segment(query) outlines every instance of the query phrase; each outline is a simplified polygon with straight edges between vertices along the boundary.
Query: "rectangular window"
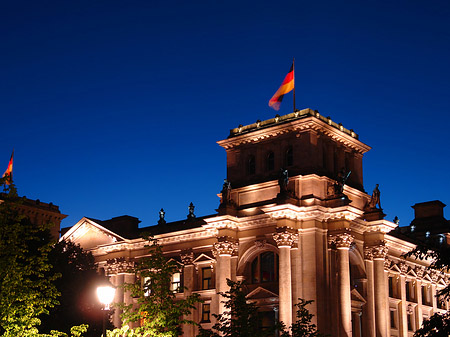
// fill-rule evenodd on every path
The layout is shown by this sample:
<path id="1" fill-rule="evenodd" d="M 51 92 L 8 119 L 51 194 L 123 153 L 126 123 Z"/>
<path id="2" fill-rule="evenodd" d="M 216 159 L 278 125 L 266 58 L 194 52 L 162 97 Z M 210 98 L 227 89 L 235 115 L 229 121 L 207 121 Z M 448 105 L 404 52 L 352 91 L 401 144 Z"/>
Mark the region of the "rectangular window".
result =
<path id="1" fill-rule="evenodd" d="M 171 291 L 178 293 L 182 292 L 183 291 L 182 286 L 182 274 L 181 272 L 177 272 L 173 274 L 171 278 L 171 283 L 170 287 Z"/>
<path id="2" fill-rule="evenodd" d="M 392 329 L 396 329 L 397 328 L 396 323 L 396 312 L 394 310 L 390 310 L 390 325 Z"/>
<path id="3" fill-rule="evenodd" d="M 437 300 L 437 307 L 440 309 L 446 309 L 446 302 L 443 296 L 439 296 L 437 290 L 436 294 Z"/>
<path id="4" fill-rule="evenodd" d="M 414 331 L 414 327 L 413 314 L 411 313 L 412 314 L 407 314 L 407 318 L 408 330 L 410 331 Z"/>
<path id="5" fill-rule="evenodd" d="M 411 293 L 410 295 L 411 291 L 411 283 L 410 281 L 406 281 L 405 288 L 406 286 L 406 299 L 407 301 L 411 301 Z"/>
<path id="6" fill-rule="evenodd" d="M 144 296 L 150 296 L 151 292 L 151 278 L 149 277 L 144 277 L 142 280 L 142 288 L 144 292 Z"/>
<path id="7" fill-rule="evenodd" d="M 202 317 L 201 322 L 203 323 L 210 322 L 210 305 L 209 303 L 206 303 L 202 304 Z"/>
<path id="8" fill-rule="evenodd" d="M 389 297 L 394 297 L 393 285 L 394 279 L 393 281 L 393 277 L 389 277 L 388 279 L 389 293 Z"/>
<path id="9" fill-rule="evenodd" d="M 205 267 L 207 268 L 202 268 L 202 290 L 211 289 L 212 289 L 212 272 L 211 267 Z"/>

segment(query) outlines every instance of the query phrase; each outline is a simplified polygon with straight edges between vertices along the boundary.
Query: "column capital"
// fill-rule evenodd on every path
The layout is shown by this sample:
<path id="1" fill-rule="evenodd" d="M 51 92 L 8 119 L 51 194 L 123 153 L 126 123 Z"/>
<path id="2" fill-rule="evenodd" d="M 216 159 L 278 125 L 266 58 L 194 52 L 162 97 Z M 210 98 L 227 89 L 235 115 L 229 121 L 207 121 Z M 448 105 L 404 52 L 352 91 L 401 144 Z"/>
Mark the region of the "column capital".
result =
<path id="1" fill-rule="evenodd" d="M 347 229 L 347 230 L 329 233 L 328 236 L 328 244 L 330 248 L 337 249 L 349 249 L 351 245 L 353 242 L 354 237 L 350 234 L 350 230 Z"/>
<path id="2" fill-rule="evenodd" d="M 181 260 L 184 265 L 192 265 L 193 263 L 194 258 L 194 254 L 192 250 L 193 249 L 186 249 L 188 250 L 183 250 L 180 254 L 180 256 Z"/>
<path id="3" fill-rule="evenodd" d="M 222 236 L 217 238 L 218 242 L 214 243 L 213 250 L 213 254 L 219 256 L 231 256 L 236 252 L 237 252 L 238 247 L 238 243 L 233 238 L 226 236 Z"/>
<path id="4" fill-rule="evenodd" d="M 346 232 L 342 233 L 336 234 L 335 239 L 334 241 L 337 249 L 343 249 L 341 248 L 349 249 L 353 241 L 353 236 Z"/>
<path id="5" fill-rule="evenodd" d="M 284 228 L 278 228 L 276 233 L 273 234 L 273 238 L 277 244 L 278 248 L 283 247 L 287 247 L 291 248 L 293 246 L 294 242 L 298 237 L 298 235 L 288 228 L 286 227 L 282 227 Z"/>
<path id="6" fill-rule="evenodd" d="M 376 259 L 385 259 L 387 255 L 388 251 L 388 246 L 387 248 L 384 242 L 381 243 L 375 246 L 371 247 L 372 249 L 373 258 Z"/>
<path id="7" fill-rule="evenodd" d="M 364 259 L 367 260 L 372 261 L 373 259 L 373 255 L 371 247 L 364 247 Z"/>

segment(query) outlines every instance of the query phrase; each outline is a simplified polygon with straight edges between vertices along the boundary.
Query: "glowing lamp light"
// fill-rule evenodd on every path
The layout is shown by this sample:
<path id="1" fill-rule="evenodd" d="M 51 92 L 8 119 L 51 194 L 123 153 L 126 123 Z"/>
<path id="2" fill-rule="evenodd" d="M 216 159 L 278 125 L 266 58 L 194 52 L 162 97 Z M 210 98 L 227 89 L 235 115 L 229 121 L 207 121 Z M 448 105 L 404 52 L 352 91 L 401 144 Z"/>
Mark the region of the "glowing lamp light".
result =
<path id="1" fill-rule="evenodd" d="M 97 295 L 100 302 L 104 305 L 106 310 L 109 310 L 109 305 L 113 302 L 115 294 L 115 288 L 110 286 L 101 286 L 97 287 Z"/>

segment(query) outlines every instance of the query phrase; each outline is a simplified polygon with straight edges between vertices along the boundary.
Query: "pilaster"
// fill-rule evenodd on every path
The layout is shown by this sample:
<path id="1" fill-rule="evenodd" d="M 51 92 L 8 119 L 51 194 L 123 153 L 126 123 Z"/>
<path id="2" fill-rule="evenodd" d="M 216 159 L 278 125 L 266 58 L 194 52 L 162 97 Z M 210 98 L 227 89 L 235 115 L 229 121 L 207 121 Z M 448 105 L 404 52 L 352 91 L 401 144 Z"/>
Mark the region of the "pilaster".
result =
<path id="1" fill-rule="evenodd" d="M 375 337 L 375 317 L 374 282 L 373 259 L 372 249 L 365 246 L 364 251 L 364 260 L 366 269 L 367 283 L 367 301 L 366 306 L 363 310 L 363 314 L 365 318 L 365 325 L 363 328 L 366 333 L 362 335 L 366 335 L 369 337 Z"/>

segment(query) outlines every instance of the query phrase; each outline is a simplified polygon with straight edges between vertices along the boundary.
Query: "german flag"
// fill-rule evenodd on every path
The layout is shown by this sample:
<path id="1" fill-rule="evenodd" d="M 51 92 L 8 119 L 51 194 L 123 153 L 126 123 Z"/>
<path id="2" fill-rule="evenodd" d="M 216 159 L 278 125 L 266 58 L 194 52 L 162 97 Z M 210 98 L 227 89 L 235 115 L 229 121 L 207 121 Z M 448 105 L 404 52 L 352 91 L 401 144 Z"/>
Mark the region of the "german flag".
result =
<path id="1" fill-rule="evenodd" d="M 280 87 L 270 100 L 269 102 L 269 106 L 276 110 L 279 110 L 284 95 L 288 93 L 294 89 L 294 63 L 293 63 L 288 74 L 286 76 Z"/>
<path id="2" fill-rule="evenodd" d="M 13 162 L 14 150 L 13 150 L 8 166 L 2 177 L 3 178 L 5 178 L 4 183 L 8 185 L 10 185 L 12 182 L 13 164 Z"/>

